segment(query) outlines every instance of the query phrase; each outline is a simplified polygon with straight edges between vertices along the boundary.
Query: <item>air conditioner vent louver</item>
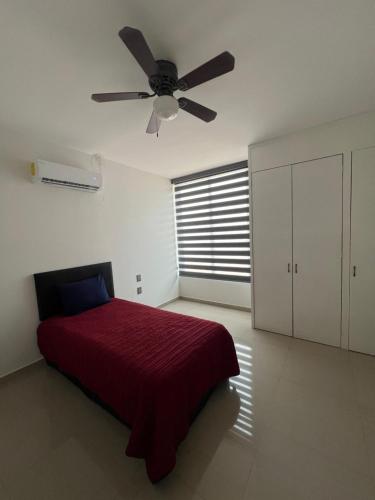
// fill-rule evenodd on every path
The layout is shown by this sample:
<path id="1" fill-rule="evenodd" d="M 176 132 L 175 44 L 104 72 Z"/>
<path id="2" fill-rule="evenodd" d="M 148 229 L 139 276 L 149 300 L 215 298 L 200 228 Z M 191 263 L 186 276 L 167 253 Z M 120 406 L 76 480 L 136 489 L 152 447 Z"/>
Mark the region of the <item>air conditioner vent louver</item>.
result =
<path id="1" fill-rule="evenodd" d="M 41 182 L 57 185 L 69 187 L 79 189 L 81 189 L 93 191 L 98 191 L 99 187 L 87 185 L 88 184 L 77 183 L 69 181 L 63 181 L 61 180 L 44 177 L 43 177 Z"/>
<path id="2" fill-rule="evenodd" d="M 40 182 L 57 186 L 90 192 L 97 192 L 102 186 L 102 178 L 100 173 L 87 170 L 80 168 L 68 166 L 41 160 L 37 160 L 31 167 L 32 181 L 35 182 Z"/>

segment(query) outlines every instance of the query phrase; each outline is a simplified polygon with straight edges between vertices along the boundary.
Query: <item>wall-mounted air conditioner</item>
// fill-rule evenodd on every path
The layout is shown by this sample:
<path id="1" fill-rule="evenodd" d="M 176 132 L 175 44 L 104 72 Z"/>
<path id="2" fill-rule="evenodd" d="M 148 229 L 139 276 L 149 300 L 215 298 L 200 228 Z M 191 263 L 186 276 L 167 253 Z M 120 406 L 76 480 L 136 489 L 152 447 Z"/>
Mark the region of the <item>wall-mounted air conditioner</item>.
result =
<path id="1" fill-rule="evenodd" d="M 52 184 L 58 186 L 94 192 L 98 191 L 102 186 L 102 177 L 100 173 L 87 170 L 80 168 L 39 160 L 38 160 L 31 165 L 31 177 L 33 182 L 40 182 L 48 184 Z"/>

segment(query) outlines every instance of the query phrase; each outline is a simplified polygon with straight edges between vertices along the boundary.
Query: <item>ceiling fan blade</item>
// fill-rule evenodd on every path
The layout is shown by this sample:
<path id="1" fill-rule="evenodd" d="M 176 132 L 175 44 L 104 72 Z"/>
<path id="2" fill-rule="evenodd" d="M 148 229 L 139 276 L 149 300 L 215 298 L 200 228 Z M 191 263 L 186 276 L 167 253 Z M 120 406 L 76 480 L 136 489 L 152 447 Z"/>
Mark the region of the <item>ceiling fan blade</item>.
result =
<path id="1" fill-rule="evenodd" d="M 97 102 L 103 102 L 120 101 L 125 100 L 144 99 L 152 96 L 145 92 L 118 92 L 116 93 L 106 93 L 92 94 L 91 99 Z"/>
<path id="2" fill-rule="evenodd" d="M 180 108 L 189 113 L 206 122 L 210 122 L 216 118 L 217 114 L 216 112 L 194 101 L 190 100 L 186 98 L 178 98 Z"/>
<path id="3" fill-rule="evenodd" d="M 126 26 L 119 33 L 120 38 L 121 38 L 127 47 L 144 71 L 148 77 L 154 75 L 157 71 L 157 65 L 150 49 L 141 31 L 137 29 Z"/>
<path id="4" fill-rule="evenodd" d="M 148 124 L 146 131 L 146 133 L 151 134 L 158 133 L 159 130 L 161 125 L 161 121 L 157 116 L 155 112 L 153 111 Z"/>
<path id="5" fill-rule="evenodd" d="M 225 51 L 219 55 L 202 65 L 178 80 L 177 84 L 179 89 L 184 91 L 192 88 L 205 82 L 220 76 L 233 70 L 235 61 L 234 57 L 229 52 Z"/>

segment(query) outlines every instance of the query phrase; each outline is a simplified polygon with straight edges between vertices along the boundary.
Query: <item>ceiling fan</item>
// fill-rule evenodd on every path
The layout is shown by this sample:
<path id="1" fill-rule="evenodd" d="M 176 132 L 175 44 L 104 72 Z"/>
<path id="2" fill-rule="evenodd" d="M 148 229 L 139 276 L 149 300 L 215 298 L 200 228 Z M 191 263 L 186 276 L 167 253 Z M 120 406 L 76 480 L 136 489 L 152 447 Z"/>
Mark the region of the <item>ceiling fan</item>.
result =
<path id="1" fill-rule="evenodd" d="M 141 92 L 125 92 L 92 94 L 92 99 L 97 102 L 104 102 L 141 99 L 157 96 L 153 103 L 153 111 L 146 132 L 150 134 L 158 133 L 162 120 L 173 120 L 177 115 L 179 108 L 206 122 L 210 122 L 216 118 L 216 112 L 198 103 L 183 97 L 176 99 L 173 95 L 176 90 L 185 91 L 203 83 L 233 70 L 235 59 L 229 52 L 225 51 L 179 79 L 176 64 L 166 60 L 155 60 L 151 51 L 141 31 L 137 29 L 125 26 L 119 33 L 120 37 L 148 77 L 150 87 L 153 93 Z"/>

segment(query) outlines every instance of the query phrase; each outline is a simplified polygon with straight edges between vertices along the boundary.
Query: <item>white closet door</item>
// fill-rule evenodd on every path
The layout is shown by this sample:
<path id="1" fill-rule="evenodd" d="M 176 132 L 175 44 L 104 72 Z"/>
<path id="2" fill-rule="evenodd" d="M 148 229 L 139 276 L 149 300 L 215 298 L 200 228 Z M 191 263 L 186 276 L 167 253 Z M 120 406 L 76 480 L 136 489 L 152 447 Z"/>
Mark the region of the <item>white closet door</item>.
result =
<path id="1" fill-rule="evenodd" d="M 252 230 L 253 258 L 252 267 L 253 271 L 254 315 L 254 327 L 287 335 L 292 335 L 292 275 L 291 271 L 292 257 L 292 212 L 291 189 L 291 167 L 287 166 L 253 173 L 252 178 L 252 201 L 253 207 Z"/>
<path id="2" fill-rule="evenodd" d="M 342 219 L 342 155 L 331 157 L 307 162 L 292 166 L 293 204 L 293 256 L 294 260 L 293 291 L 294 323 L 294 336 L 335 346 L 340 346 L 341 326 Z"/>
<path id="3" fill-rule="evenodd" d="M 351 271 L 350 294 L 350 320 L 349 349 L 375 355 L 375 220 L 375 148 L 368 149 L 354 152 L 352 158 L 352 199 L 351 232 Z"/>

